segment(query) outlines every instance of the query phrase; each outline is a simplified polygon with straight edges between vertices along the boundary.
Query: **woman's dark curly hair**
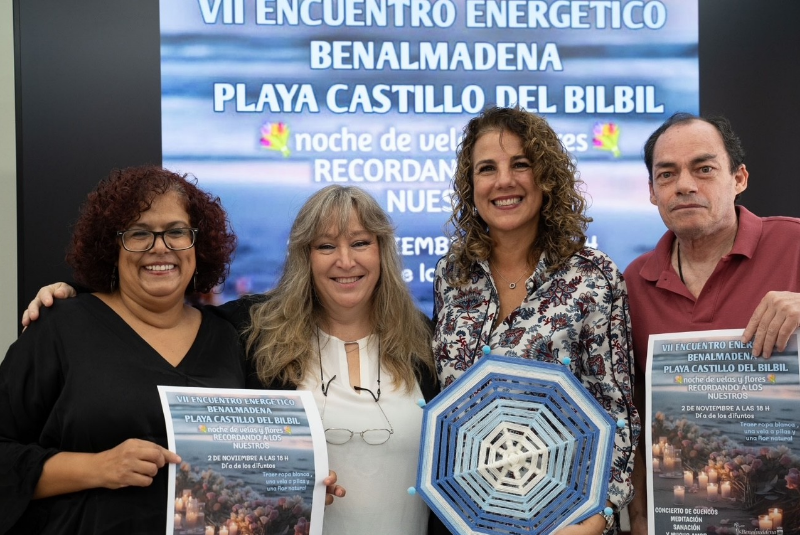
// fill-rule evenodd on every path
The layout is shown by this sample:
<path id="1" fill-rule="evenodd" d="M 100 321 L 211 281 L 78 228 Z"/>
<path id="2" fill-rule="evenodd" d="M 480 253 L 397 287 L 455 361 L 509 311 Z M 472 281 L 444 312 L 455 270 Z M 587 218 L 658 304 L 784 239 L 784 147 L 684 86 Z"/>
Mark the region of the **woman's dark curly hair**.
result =
<path id="1" fill-rule="evenodd" d="M 535 181 L 543 193 L 543 202 L 537 238 L 529 253 L 531 263 L 535 262 L 538 254 L 542 254 L 553 268 L 559 267 L 573 254 L 583 247 L 586 239 L 585 231 L 591 219 L 585 215 L 586 202 L 580 189 L 584 182 L 577 178 L 575 165 L 555 132 L 543 118 L 519 108 L 506 108 L 492 107 L 470 120 L 464 129 L 464 136 L 457 151 L 457 162 L 453 185 L 453 213 L 448 221 L 448 230 L 453 242 L 448 256 L 454 264 L 449 272 L 452 284 L 460 285 L 467 281 L 474 261 L 489 259 L 492 247 L 492 242 L 487 225 L 477 212 L 474 200 L 473 165 L 473 152 L 477 139 L 489 131 L 511 132 L 520 138 L 525 156 L 531 161 Z"/>
<path id="2" fill-rule="evenodd" d="M 89 195 L 81 210 L 81 214 L 75 225 L 71 244 L 66 259 L 74 271 L 75 281 L 95 291 L 108 292 L 111 288 L 121 245 L 116 232 L 126 229 L 148 209 L 155 198 L 170 191 L 177 192 L 182 198 L 192 226 L 198 229 L 195 246 L 197 276 L 194 284 L 187 285 L 186 294 L 205 293 L 225 280 L 236 244 L 236 238 L 231 229 L 227 216 L 218 197 L 213 197 L 196 186 L 196 181 L 157 166 L 144 166 L 113 170 Z"/>

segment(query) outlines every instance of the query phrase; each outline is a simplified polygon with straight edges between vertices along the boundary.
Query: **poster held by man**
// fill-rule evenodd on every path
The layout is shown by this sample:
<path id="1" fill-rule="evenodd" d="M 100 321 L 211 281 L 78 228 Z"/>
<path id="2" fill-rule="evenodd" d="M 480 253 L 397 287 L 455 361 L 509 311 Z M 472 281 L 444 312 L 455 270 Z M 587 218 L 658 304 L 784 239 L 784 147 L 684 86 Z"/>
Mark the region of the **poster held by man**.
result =
<path id="1" fill-rule="evenodd" d="M 648 490 L 650 532 L 656 533 L 676 531 L 690 533 L 750 533 L 779 534 L 800 533 L 800 442 L 794 439 L 800 426 L 795 408 L 800 394 L 800 364 L 798 358 L 798 333 L 794 334 L 783 352 L 774 352 L 769 359 L 752 356 L 752 343 L 741 343 L 742 329 L 651 335 L 648 349 L 647 390 L 646 461 L 651 478 Z"/>

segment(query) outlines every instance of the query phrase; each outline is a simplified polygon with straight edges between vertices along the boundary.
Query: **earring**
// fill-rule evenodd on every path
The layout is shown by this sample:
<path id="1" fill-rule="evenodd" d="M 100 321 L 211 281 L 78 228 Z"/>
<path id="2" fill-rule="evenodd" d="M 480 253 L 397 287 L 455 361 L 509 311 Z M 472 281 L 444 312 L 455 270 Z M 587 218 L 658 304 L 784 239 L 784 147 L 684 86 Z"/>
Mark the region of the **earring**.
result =
<path id="1" fill-rule="evenodd" d="M 197 287 L 196 280 L 198 273 L 197 269 L 193 277 L 193 292 L 197 292 Z"/>
<path id="2" fill-rule="evenodd" d="M 117 266 L 115 265 L 114 264 L 111 277 L 110 290 L 112 292 L 114 291 L 116 286 L 117 280 Z"/>

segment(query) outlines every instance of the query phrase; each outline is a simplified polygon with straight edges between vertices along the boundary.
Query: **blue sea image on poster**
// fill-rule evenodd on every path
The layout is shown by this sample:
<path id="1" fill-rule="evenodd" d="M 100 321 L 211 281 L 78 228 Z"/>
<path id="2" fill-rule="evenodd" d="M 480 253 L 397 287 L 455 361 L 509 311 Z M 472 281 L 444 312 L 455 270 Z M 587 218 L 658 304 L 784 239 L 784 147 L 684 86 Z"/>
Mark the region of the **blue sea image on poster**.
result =
<path id="1" fill-rule="evenodd" d="M 651 521 L 656 533 L 725 534 L 749 534 L 771 535 L 800 533 L 800 425 L 797 416 L 797 407 L 800 400 L 800 364 L 797 335 L 793 335 L 784 351 L 773 353 L 769 359 L 751 356 L 752 345 L 740 343 L 740 330 L 651 336 L 651 368 L 648 372 L 648 447 L 652 478 Z"/>
<path id="2" fill-rule="evenodd" d="M 182 388 L 162 393 L 162 402 L 169 405 L 174 450 L 183 458 L 172 480 L 174 491 L 173 533 L 181 535 L 221 535 L 283 533 L 306 534 L 310 532 L 311 510 L 317 474 L 310 424 L 302 404 L 296 396 L 263 391 L 245 395 L 238 391 Z"/>
<path id="3" fill-rule="evenodd" d="M 487 105 L 518 105 L 546 117 L 576 161 L 590 207 L 589 244 L 605 251 L 623 270 L 634 257 L 652 248 L 664 230 L 656 209 L 650 204 L 647 175 L 641 156 L 645 138 L 674 111 L 699 111 L 697 2 L 681 0 L 618 0 L 598 3 L 491 0 L 427 0 L 409 3 L 374 0 L 186 0 L 160 2 L 163 166 L 198 177 L 200 186 L 221 197 L 240 241 L 230 276 L 216 297 L 219 301 L 273 287 L 282 266 L 289 229 L 300 206 L 312 193 L 330 184 L 357 185 L 372 194 L 393 219 L 405 268 L 404 277 L 422 310 L 431 313 L 433 268 L 448 246 L 444 225 L 450 214 L 455 155 L 465 123 Z"/>

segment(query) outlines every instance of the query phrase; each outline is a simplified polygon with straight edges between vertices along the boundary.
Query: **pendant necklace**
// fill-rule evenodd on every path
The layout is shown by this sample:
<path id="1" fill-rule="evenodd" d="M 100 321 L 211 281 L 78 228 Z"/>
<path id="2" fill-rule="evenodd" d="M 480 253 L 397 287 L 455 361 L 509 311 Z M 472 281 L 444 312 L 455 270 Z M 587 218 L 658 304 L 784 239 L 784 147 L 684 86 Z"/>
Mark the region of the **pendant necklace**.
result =
<path id="1" fill-rule="evenodd" d="M 524 277 L 525 277 L 525 273 L 518 278 L 517 280 L 512 282 L 507 279 L 490 263 L 490 268 L 492 268 L 497 275 L 500 276 L 501 279 L 508 284 L 509 289 L 515 289 L 518 282 Z"/>

